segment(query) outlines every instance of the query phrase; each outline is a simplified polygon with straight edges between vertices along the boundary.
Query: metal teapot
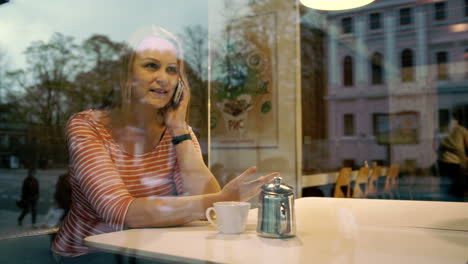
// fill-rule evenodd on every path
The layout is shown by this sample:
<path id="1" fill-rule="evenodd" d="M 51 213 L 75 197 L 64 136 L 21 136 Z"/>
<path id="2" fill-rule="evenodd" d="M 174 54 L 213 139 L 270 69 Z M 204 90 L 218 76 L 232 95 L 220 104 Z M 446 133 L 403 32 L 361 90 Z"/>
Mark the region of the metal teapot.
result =
<path id="1" fill-rule="evenodd" d="M 262 186 L 262 190 L 259 197 L 258 219 L 257 228 L 257 233 L 259 236 L 271 238 L 286 238 L 295 236 L 296 231 L 294 207 L 294 195 L 292 187 L 281 183 L 282 179 L 281 177 L 275 177 L 273 183 L 266 184 Z"/>

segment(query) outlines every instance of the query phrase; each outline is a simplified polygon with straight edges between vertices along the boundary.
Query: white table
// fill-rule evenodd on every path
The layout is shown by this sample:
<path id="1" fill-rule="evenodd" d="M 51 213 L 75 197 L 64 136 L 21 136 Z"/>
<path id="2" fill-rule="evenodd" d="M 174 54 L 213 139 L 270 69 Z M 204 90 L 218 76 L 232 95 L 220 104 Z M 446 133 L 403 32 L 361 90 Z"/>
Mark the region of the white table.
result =
<path id="1" fill-rule="evenodd" d="M 344 199 L 311 197 L 296 200 L 296 208 L 297 236 L 289 239 L 273 239 L 263 238 L 256 235 L 256 209 L 250 211 L 246 233 L 239 235 L 220 235 L 217 230 L 205 222 L 197 222 L 184 227 L 135 229 L 89 237 L 84 240 L 86 244 L 97 249 L 148 258 L 190 263 L 210 262 L 227 263 L 401 263 L 468 263 L 468 204 L 462 203 L 382 200 L 364 199 Z"/>

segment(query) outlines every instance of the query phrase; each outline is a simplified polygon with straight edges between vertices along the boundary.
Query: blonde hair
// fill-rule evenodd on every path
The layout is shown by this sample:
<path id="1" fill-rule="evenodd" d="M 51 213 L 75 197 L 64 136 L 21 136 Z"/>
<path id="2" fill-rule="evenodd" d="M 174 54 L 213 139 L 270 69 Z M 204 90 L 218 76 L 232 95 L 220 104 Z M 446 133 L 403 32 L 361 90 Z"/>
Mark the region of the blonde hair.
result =
<path id="1" fill-rule="evenodd" d="M 174 34 L 159 26 L 153 25 L 148 27 L 142 28 L 134 33 L 129 39 L 121 53 L 121 59 L 119 67 L 120 68 L 118 85 L 112 92 L 112 99 L 109 105 L 112 108 L 119 108 L 123 113 L 128 112 L 128 108 L 132 95 L 132 82 L 133 66 L 139 45 L 146 39 L 150 37 L 165 39 L 174 45 L 177 51 L 177 57 L 179 69 L 179 77 L 184 86 L 188 86 L 188 83 L 185 70 L 184 54 L 182 46 L 178 38 Z"/>

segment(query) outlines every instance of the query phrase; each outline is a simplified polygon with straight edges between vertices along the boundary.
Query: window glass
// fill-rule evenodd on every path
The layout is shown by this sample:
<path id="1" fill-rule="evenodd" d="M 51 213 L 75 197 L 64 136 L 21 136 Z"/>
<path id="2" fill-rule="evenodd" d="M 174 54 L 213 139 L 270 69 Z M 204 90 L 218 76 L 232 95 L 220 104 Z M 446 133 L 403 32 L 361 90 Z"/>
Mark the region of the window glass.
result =
<path id="1" fill-rule="evenodd" d="M 381 13 L 371 13 L 369 16 L 369 28 L 372 29 L 378 29 L 382 27 L 381 22 Z"/>
<path id="2" fill-rule="evenodd" d="M 355 168 L 356 164 L 354 159 L 344 159 L 343 162 L 343 167 Z"/>
<path id="3" fill-rule="evenodd" d="M 256 177 L 279 171 L 284 183 L 293 187 L 295 198 L 310 196 L 332 197 L 336 174 L 344 167 L 352 167 L 354 176 L 367 163 L 374 172 L 381 166 L 381 180 L 385 180 L 390 166 L 398 166 L 400 200 L 468 202 L 466 175 L 461 159 L 444 146 L 452 144 L 459 154 L 467 147 L 449 138 L 453 131 L 466 131 L 468 115 L 468 40 L 465 32 L 468 1 L 376 1 L 362 8 L 338 11 L 317 11 L 292 0 L 229 0 L 117 1 L 111 0 L 49 1 L 0 0 L 0 217 L 0 250 L 14 259 L 11 263 L 26 263 L 33 258 L 38 263 L 53 263 L 51 247 L 61 223 L 75 228 L 73 215 L 90 216 L 93 221 L 82 218 L 76 235 L 83 236 L 89 223 L 89 235 L 122 229 L 128 222 L 126 215 L 134 197 L 177 198 L 197 195 L 224 187 L 251 166 L 257 167 Z M 190 153 L 190 161 L 201 167 L 206 181 L 194 182 L 194 174 L 184 171 L 184 153 Z M 37 181 L 31 195 L 23 193 L 24 180 L 31 174 Z M 92 196 L 94 183 L 110 195 Z M 443 169 L 454 161 L 458 173 L 452 174 Z M 252 209 L 258 207 L 258 194 L 249 200 Z M 87 169 L 86 161 L 104 169 Z M 177 149 L 186 145 L 191 147 L 182 153 Z M 197 207 L 196 215 L 203 215 L 202 209 Z M 121 193 L 117 200 L 107 199 Z M 24 200 L 35 201 L 25 206 Z M 176 91 L 183 91 L 177 99 Z"/>
<path id="4" fill-rule="evenodd" d="M 382 84 L 383 82 L 383 59 L 381 54 L 377 52 L 376 54 L 375 52 L 371 59 L 371 83 L 374 84 Z"/>
<path id="5" fill-rule="evenodd" d="M 353 31 L 353 19 L 350 17 L 346 17 L 341 20 L 342 28 L 342 33 L 352 33 Z"/>
<path id="6" fill-rule="evenodd" d="M 465 17 L 468 16 L 468 0 L 464 0 L 464 13 Z"/>
<path id="7" fill-rule="evenodd" d="M 467 78 L 468 76 L 468 49 L 465 49 L 464 52 L 463 56 L 464 66 L 464 74 L 465 72 L 464 77 Z"/>
<path id="8" fill-rule="evenodd" d="M 446 2 L 439 2 L 434 4 L 434 19 L 437 20 L 442 20 L 446 19 Z"/>
<path id="9" fill-rule="evenodd" d="M 437 76 L 439 80 L 446 80 L 449 78 L 448 65 L 448 53 L 444 51 L 442 51 L 436 53 L 437 69 Z"/>
<path id="10" fill-rule="evenodd" d="M 353 60 L 351 56 L 347 56 L 344 58 L 343 65 L 343 82 L 344 86 L 353 86 L 354 81 L 353 70 L 354 65 L 353 64 Z"/>
<path id="11" fill-rule="evenodd" d="M 354 115 L 352 114 L 344 114 L 343 119 L 343 125 L 344 129 L 343 134 L 345 136 L 354 136 L 355 134 L 355 124 Z"/>
<path id="12" fill-rule="evenodd" d="M 400 25 L 408 25 L 412 23 L 412 9 L 410 8 L 403 8 L 399 10 L 399 21 Z"/>
<path id="13" fill-rule="evenodd" d="M 447 133 L 449 129 L 450 113 L 448 109 L 439 109 L 438 114 L 439 132 L 442 133 Z"/>
<path id="14" fill-rule="evenodd" d="M 402 51 L 401 56 L 401 72 L 402 76 L 401 77 L 403 82 L 407 82 L 412 81 L 414 80 L 414 76 L 413 59 L 413 51 L 409 49 L 406 49 Z"/>

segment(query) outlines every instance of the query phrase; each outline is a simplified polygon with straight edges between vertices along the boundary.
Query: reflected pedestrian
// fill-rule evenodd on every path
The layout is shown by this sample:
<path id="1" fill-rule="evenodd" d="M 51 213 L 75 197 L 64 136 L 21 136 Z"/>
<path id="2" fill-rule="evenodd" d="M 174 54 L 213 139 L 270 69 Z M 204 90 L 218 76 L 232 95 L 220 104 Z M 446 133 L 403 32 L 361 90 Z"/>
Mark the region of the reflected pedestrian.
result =
<path id="1" fill-rule="evenodd" d="M 463 201 L 464 183 L 464 171 L 466 170 L 468 161 L 466 150 L 468 146 L 468 131 L 466 127 L 463 109 L 459 107 L 452 112 L 453 117 L 451 129 L 447 137 L 443 139 L 439 148 L 439 152 L 438 163 L 441 180 L 441 188 L 444 195 L 447 195 L 447 199 L 453 201 Z"/>
<path id="2" fill-rule="evenodd" d="M 36 221 L 37 210 L 37 203 L 39 196 L 39 181 L 35 178 L 36 170 L 32 168 L 28 170 L 28 176 L 24 180 L 22 186 L 22 191 L 21 200 L 17 204 L 22 208 L 22 212 L 18 218 L 18 225 L 21 226 L 24 218 L 30 211 L 32 215 L 32 225 L 35 225 Z"/>
<path id="3" fill-rule="evenodd" d="M 64 213 L 60 220 L 64 220 L 63 219 L 70 209 L 71 203 L 71 193 L 72 191 L 70 183 L 70 176 L 68 172 L 67 173 L 60 175 L 58 180 L 56 184 L 56 187 L 54 197 L 56 203 L 58 208 L 63 209 Z"/>

